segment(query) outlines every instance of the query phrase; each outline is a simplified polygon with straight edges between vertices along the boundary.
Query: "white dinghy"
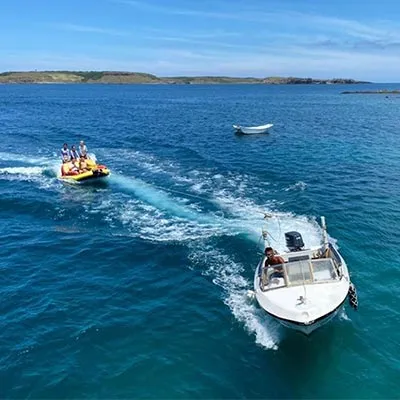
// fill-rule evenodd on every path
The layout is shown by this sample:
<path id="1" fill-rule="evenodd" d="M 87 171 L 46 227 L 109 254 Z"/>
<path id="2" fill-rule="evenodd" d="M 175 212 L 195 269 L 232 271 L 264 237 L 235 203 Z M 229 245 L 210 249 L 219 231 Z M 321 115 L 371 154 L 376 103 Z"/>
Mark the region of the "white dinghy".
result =
<path id="1" fill-rule="evenodd" d="M 286 245 L 289 251 L 278 254 L 283 258 L 284 264 L 265 266 L 266 256 L 264 255 L 256 268 L 254 280 L 254 293 L 258 303 L 266 312 L 287 327 L 298 330 L 308 335 L 314 330 L 330 321 L 340 310 L 349 296 L 350 306 L 357 309 L 358 305 L 355 287 L 350 281 L 348 269 L 344 260 L 333 243 L 329 242 L 324 217 L 321 217 L 323 236 L 323 243 L 319 246 L 313 248 L 305 249 L 302 237 L 298 232 L 285 232 Z"/>
<path id="2" fill-rule="evenodd" d="M 241 134 L 257 134 L 266 133 L 272 126 L 273 128 L 273 124 L 267 124 L 265 125 L 249 127 L 246 127 L 238 125 L 233 125 L 233 127 L 236 131 L 236 133 Z"/>

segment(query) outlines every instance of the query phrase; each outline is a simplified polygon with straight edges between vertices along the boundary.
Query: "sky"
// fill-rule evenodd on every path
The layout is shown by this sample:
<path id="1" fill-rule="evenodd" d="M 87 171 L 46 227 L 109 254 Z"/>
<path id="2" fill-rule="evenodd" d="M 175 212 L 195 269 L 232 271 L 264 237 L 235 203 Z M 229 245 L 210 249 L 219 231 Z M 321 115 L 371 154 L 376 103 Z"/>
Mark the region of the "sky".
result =
<path id="1" fill-rule="evenodd" d="M 391 0 L 198 0 L 2 0 L 0 10 L 0 71 L 63 70 L 80 70 L 145 72 L 160 76 L 222 76 L 245 77 L 291 76 L 327 79 L 334 78 L 348 78 L 378 82 L 400 82 L 400 2 Z"/>

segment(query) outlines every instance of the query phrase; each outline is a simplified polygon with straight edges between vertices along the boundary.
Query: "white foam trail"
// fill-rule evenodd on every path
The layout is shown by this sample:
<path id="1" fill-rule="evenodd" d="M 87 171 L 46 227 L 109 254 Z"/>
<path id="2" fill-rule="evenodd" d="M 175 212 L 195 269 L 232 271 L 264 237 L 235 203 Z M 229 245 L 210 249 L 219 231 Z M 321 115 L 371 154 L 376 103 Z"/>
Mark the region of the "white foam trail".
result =
<path id="1" fill-rule="evenodd" d="M 49 168 L 47 167 L 6 167 L 4 168 L 0 168 L 0 180 L 14 181 L 27 182 L 33 182 L 38 185 L 41 189 L 51 189 L 53 186 L 55 181 L 53 177 L 57 173 L 51 169 L 52 173 L 48 174 Z"/>
<path id="2" fill-rule="evenodd" d="M 33 177 L 35 175 L 58 176 L 59 170 L 61 163 L 60 159 L 54 155 L 47 157 L 37 157 L 29 155 L 7 153 L 3 152 L 0 152 L 0 161 L 9 161 L 13 164 L 20 163 L 32 165 L 33 164 L 35 166 L 8 166 L 0 169 L 0 174 L 19 175 L 21 179 L 19 180 L 23 180 L 23 176 L 29 176 Z"/>
<path id="3" fill-rule="evenodd" d="M 222 234 L 226 233 L 222 222 L 219 222 L 217 217 L 210 223 L 198 222 L 199 215 L 195 212 L 192 212 L 196 219 L 191 220 L 180 216 L 172 215 L 169 208 L 167 212 L 160 209 L 157 205 L 153 205 L 139 198 L 129 198 L 121 197 L 121 194 L 115 193 L 111 199 L 104 199 L 94 207 L 92 203 L 86 205 L 86 213 L 102 214 L 111 227 L 117 227 L 122 223 L 123 227 L 127 230 L 129 235 L 140 237 L 146 240 L 168 242 L 181 241 L 189 241 L 224 235 Z M 210 215 L 206 217 L 212 219 Z"/>
<path id="4" fill-rule="evenodd" d="M 248 332 L 255 334 L 255 342 L 267 349 L 277 350 L 283 334 L 283 328 L 276 322 L 271 319 L 264 311 L 257 307 L 254 299 L 251 303 L 247 297 L 247 294 L 242 291 L 240 292 L 231 292 L 225 300 L 225 303 L 229 306 L 237 320 L 243 322 Z"/>
<path id="5" fill-rule="evenodd" d="M 177 199 L 173 199 L 167 194 L 161 190 L 150 185 L 140 180 L 117 175 L 113 175 L 113 181 L 117 183 L 121 187 L 134 193 L 137 197 L 161 210 L 172 214 L 177 217 L 185 218 L 190 220 L 204 223 L 208 223 L 212 222 L 209 216 L 205 216 L 194 211 L 184 204 L 180 204 Z"/>
<path id="6" fill-rule="evenodd" d="M 45 165 L 49 162 L 49 158 L 47 157 L 41 157 L 27 156 L 20 154 L 16 154 L 0 152 L 0 161 L 18 161 L 30 164 L 38 164 Z"/>
<path id="7" fill-rule="evenodd" d="M 0 174 L 22 175 L 32 176 L 33 175 L 41 175 L 45 169 L 41 167 L 7 167 L 5 168 L 0 168 Z"/>
<path id="8" fill-rule="evenodd" d="M 306 189 L 308 185 L 306 185 L 308 184 L 302 181 L 300 181 L 298 182 L 294 185 L 293 185 L 295 189 L 300 189 L 302 191 Z"/>
<path id="9" fill-rule="evenodd" d="M 283 190 L 287 191 L 291 191 L 298 190 L 303 191 L 307 188 L 307 184 L 305 182 L 301 181 L 299 181 Z"/>
<path id="10" fill-rule="evenodd" d="M 351 321 L 351 319 L 347 314 L 345 310 L 345 308 L 342 308 L 338 315 L 340 320 L 349 321 Z"/>
<path id="11" fill-rule="evenodd" d="M 274 213 L 271 205 L 260 206 L 245 197 L 236 196 L 225 190 L 215 192 L 216 198 L 211 199 L 219 208 L 229 212 L 229 216 L 217 212 L 204 214 L 199 206 L 188 203 L 188 199 L 172 197 L 161 189 L 150 185 L 138 179 L 114 175 L 111 179 L 124 189 L 135 194 L 139 202 L 125 203 L 123 207 L 119 207 L 119 219 L 125 224 L 135 225 L 144 237 L 153 240 L 181 240 L 197 238 L 203 238 L 207 236 L 246 234 L 250 240 L 261 244 L 260 239 L 263 227 L 268 233 L 267 243 L 280 251 L 286 250 L 284 232 L 295 230 L 301 233 L 307 246 L 316 246 L 320 244 L 321 238 L 321 229 L 315 221 L 302 216 L 295 216 L 290 213 Z M 265 211 L 272 213 L 273 217 L 264 221 L 263 217 Z M 137 221 L 141 221 L 144 224 L 138 227 Z M 146 209 L 145 204 L 152 207 Z M 217 178 L 222 180 L 222 175 Z M 187 235 L 184 234 L 187 228 Z"/>
<path id="12" fill-rule="evenodd" d="M 255 302 L 249 302 L 247 298 L 247 290 L 251 287 L 251 283 L 241 275 L 244 270 L 243 266 L 235 262 L 232 257 L 220 252 L 212 246 L 201 246 L 197 245 L 192 251 L 189 257 L 194 264 L 198 264 L 204 270 L 204 274 L 212 277 L 213 282 L 223 288 L 225 293 L 224 302 L 231 310 L 236 319 L 241 322 L 249 333 L 254 334 L 256 343 L 268 349 L 277 349 L 280 339 L 281 327 L 270 319 L 257 307 Z"/>
<path id="13" fill-rule="evenodd" d="M 123 159 L 130 164 L 133 163 L 137 165 L 137 170 L 144 170 L 153 173 L 165 173 L 172 176 L 175 174 L 178 169 L 172 161 L 160 159 L 155 156 L 151 154 L 147 154 L 136 150 L 123 148 L 121 149 L 108 149 L 107 154 L 113 158 L 119 158 Z"/>
<path id="14" fill-rule="evenodd" d="M 246 232 L 249 238 L 258 243 L 263 229 L 268 232 L 267 243 L 279 251 L 286 251 L 286 245 L 284 233 L 288 231 L 297 231 L 302 235 L 305 242 L 308 247 L 319 245 L 322 237 L 321 233 L 321 229 L 315 220 L 311 220 L 304 216 L 296 216 L 290 213 L 275 212 L 272 204 L 267 204 L 263 207 L 256 204 L 250 200 L 245 198 L 235 197 L 225 191 L 221 191 L 216 194 L 217 197 L 212 201 L 227 211 L 233 216 L 226 222 L 231 228 L 243 233 Z M 263 219 L 265 212 L 272 214 L 272 218 Z"/>

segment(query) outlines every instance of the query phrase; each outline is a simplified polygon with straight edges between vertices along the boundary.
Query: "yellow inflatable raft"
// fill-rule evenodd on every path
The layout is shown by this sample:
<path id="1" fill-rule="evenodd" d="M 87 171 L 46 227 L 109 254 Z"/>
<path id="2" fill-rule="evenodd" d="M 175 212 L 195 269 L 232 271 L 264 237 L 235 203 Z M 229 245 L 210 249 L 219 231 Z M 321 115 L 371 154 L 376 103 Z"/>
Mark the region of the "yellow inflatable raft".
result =
<path id="1" fill-rule="evenodd" d="M 96 164 L 93 160 L 89 159 L 85 159 L 84 163 L 80 163 L 79 161 L 73 162 L 74 161 L 65 162 L 61 165 L 61 169 L 59 177 L 61 180 L 70 181 L 83 182 L 81 181 L 95 180 L 109 176 L 110 172 L 108 168 L 104 165 Z"/>

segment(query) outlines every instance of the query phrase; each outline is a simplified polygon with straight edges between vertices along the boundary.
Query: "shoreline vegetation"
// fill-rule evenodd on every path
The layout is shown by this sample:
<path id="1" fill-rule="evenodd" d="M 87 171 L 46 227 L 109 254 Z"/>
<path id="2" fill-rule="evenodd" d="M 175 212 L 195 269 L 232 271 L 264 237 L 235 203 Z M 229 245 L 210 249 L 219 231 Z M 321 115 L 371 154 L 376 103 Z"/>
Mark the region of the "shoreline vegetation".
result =
<path id="1" fill-rule="evenodd" d="M 372 83 L 369 82 L 338 78 L 330 79 L 320 79 L 289 77 L 270 77 L 262 78 L 244 77 L 206 76 L 196 76 L 158 77 L 151 74 L 135 72 L 103 71 L 37 71 L 15 72 L 6 72 L 0 73 L 0 84 L 36 84 L 61 83 L 88 84 L 94 83 L 101 84 L 261 84 L 276 85 L 299 84 L 351 84 Z"/>

